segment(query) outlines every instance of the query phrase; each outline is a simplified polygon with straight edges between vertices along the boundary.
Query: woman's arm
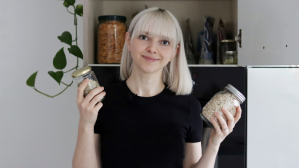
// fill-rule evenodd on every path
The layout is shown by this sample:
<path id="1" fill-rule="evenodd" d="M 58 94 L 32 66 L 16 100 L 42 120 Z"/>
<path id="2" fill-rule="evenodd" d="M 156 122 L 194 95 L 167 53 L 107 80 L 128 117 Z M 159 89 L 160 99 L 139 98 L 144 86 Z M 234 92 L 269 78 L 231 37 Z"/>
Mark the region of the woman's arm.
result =
<path id="1" fill-rule="evenodd" d="M 97 118 L 99 110 L 101 109 L 103 105 L 102 102 L 98 103 L 107 94 L 103 91 L 105 87 L 99 87 L 94 89 L 89 92 L 84 99 L 84 91 L 88 83 L 89 79 L 87 77 L 78 88 L 77 96 L 77 100 L 76 100 L 80 114 L 80 117 L 78 129 L 78 134 L 76 147 L 72 162 L 73 168 L 100 168 L 100 164 L 97 150 L 99 150 L 99 136 L 95 136 L 94 132 L 94 128 Z"/>
<path id="2" fill-rule="evenodd" d="M 190 167 L 191 168 L 214 168 L 215 161 L 219 148 L 219 146 L 211 145 L 210 146 L 210 142 L 209 144 L 205 150 L 202 156 L 197 163 Z"/>
<path id="3" fill-rule="evenodd" d="M 235 125 L 239 120 L 241 117 L 241 113 L 242 111 L 240 106 L 239 105 L 236 109 L 236 115 L 234 118 L 231 113 L 225 109 L 222 109 L 223 112 L 227 119 L 227 124 L 225 121 L 216 111 L 215 116 L 217 118 L 221 125 L 222 129 L 220 129 L 220 127 L 217 123 L 213 116 L 212 118 L 211 116 L 211 121 L 215 129 L 211 130 L 209 142 L 207 147 L 202 156 L 197 163 L 191 166 L 190 168 L 214 168 L 215 161 L 220 145 L 220 144 L 226 137 L 226 136 L 232 132 Z"/>
<path id="4" fill-rule="evenodd" d="M 79 124 L 78 133 L 77 143 L 75 151 L 72 162 L 73 168 L 101 168 L 98 154 L 100 153 L 95 150 L 99 150 L 99 134 L 98 136 L 94 134 L 94 128 L 92 127 L 84 127 Z M 97 148 L 95 147 L 98 146 Z"/>

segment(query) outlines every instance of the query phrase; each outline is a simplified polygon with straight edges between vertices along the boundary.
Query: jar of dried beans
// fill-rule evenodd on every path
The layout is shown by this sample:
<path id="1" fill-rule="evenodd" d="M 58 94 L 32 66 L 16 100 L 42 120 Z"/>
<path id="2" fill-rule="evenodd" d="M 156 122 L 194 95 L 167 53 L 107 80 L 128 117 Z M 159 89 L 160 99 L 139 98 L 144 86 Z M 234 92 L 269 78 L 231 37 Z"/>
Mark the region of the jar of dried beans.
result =
<path id="1" fill-rule="evenodd" d="M 72 77 L 73 77 L 78 87 L 80 86 L 83 81 L 87 78 L 89 79 L 89 82 L 84 91 L 84 97 L 92 90 L 98 87 L 100 87 L 100 85 L 95 75 L 90 66 L 86 66 L 77 70 L 72 73 Z M 101 100 L 102 101 L 104 98 Z"/>
<path id="2" fill-rule="evenodd" d="M 123 47 L 125 42 L 126 24 L 125 25 L 126 17 L 124 16 L 108 15 L 98 16 L 99 23 L 98 26 L 97 51 L 97 63 L 120 63 L 122 54 Z"/>
<path id="3" fill-rule="evenodd" d="M 224 114 L 223 114 L 221 109 L 224 108 L 228 110 L 234 117 L 236 113 L 236 107 L 237 107 L 245 101 L 245 96 L 234 87 L 232 85 L 228 84 L 225 88 L 214 95 L 211 99 L 203 108 L 203 110 L 201 114 L 200 114 L 202 119 L 211 127 L 214 128 L 214 127 L 211 122 L 211 117 L 214 117 L 214 113 L 217 112 L 223 117 L 227 123 L 227 119 Z M 220 123 L 219 122 L 216 117 L 217 124 L 221 127 Z"/>

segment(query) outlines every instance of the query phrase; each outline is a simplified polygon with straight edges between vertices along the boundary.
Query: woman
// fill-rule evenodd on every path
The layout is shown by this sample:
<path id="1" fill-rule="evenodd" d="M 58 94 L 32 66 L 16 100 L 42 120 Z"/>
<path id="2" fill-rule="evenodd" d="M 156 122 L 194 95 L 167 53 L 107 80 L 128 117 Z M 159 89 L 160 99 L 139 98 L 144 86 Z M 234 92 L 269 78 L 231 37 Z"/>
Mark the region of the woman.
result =
<path id="1" fill-rule="evenodd" d="M 222 130 L 217 124 L 214 118 L 210 119 L 215 128 L 211 132 L 208 146 L 202 155 L 201 143 L 203 122 L 199 115 L 203 109 L 198 101 L 192 94 L 192 81 L 186 60 L 182 33 L 181 29 L 175 17 L 169 11 L 156 7 L 143 10 L 134 17 L 126 34 L 126 41 L 124 46 L 120 68 L 120 77 L 122 81 L 105 87 L 100 87 L 91 91 L 84 99 L 83 91 L 88 81 L 84 81 L 78 89 L 77 103 L 80 113 L 80 119 L 77 144 L 73 160 L 73 167 L 104 168 L 182 168 L 213 168 L 215 160 L 220 144 L 229 133 L 231 133 L 236 123 L 240 118 L 242 109 L 238 106 L 235 118 L 226 109 L 222 110 L 228 120 L 227 124 L 221 116 L 215 115 L 221 124 Z M 105 101 L 96 103 L 105 96 Z"/>

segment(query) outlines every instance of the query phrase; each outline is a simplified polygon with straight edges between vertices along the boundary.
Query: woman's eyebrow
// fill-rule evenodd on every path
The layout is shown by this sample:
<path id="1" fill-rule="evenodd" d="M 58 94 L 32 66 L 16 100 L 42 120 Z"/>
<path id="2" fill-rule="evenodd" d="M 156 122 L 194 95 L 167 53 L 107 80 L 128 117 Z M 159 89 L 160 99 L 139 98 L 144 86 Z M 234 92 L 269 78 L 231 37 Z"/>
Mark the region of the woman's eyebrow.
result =
<path id="1" fill-rule="evenodd" d="M 149 36 L 149 37 L 153 37 L 152 33 L 145 32 L 141 33 Z M 170 42 L 170 38 L 169 38 L 165 36 L 160 37 L 164 40 L 169 40 Z"/>

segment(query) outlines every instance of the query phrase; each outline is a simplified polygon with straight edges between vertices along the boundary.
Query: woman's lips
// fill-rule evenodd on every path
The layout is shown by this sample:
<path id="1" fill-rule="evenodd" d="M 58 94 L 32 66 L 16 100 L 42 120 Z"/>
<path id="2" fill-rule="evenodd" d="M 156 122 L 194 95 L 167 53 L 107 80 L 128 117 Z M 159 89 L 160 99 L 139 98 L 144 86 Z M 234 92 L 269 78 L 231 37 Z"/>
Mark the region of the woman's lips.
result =
<path id="1" fill-rule="evenodd" d="M 145 56 L 142 56 L 144 59 L 150 62 L 154 62 L 158 60 L 159 59 L 151 59 Z"/>

